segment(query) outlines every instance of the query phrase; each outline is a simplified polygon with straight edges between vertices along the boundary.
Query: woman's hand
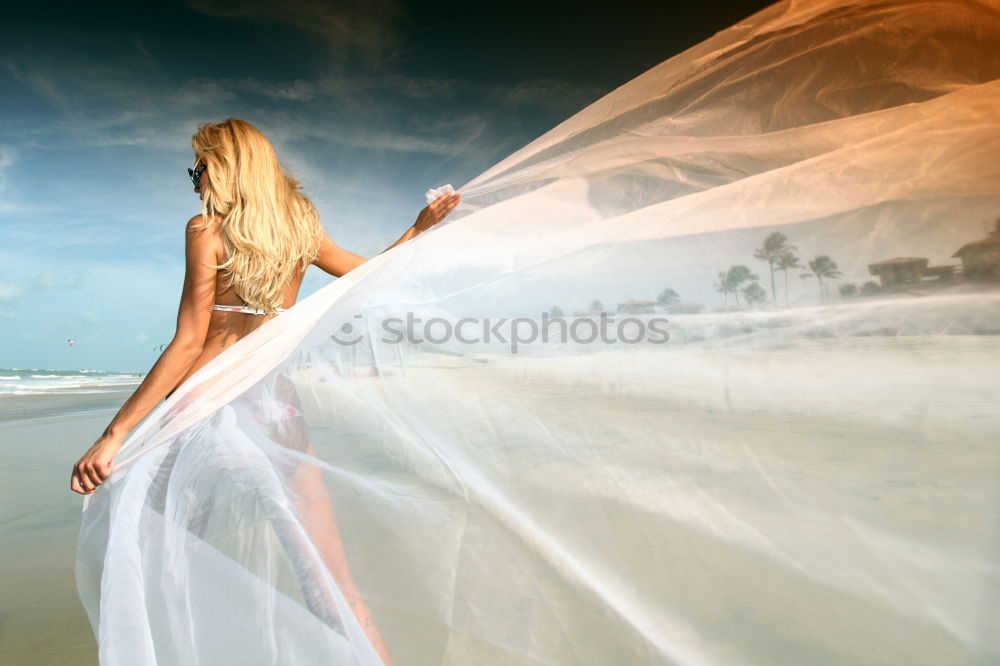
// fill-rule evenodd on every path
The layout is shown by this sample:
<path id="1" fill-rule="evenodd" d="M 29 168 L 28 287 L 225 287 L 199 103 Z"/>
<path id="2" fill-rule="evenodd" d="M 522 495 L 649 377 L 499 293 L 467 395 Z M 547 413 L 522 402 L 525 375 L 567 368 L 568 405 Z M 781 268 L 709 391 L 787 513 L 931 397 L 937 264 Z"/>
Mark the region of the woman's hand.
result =
<path id="1" fill-rule="evenodd" d="M 83 456 L 74 466 L 71 478 L 71 490 L 85 495 L 90 494 L 111 474 L 113 466 L 113 458 L 121 448 L 122 440 L 114 436 L 106 435 L 100 438 Z"/>
<path id="2" fill-rule="evenodd" d="M 460 193 L 455 192 L 443 194 L 420 212 L 413 226 L 416 233 L 421 233 L 435 225 L 441 221 L 457 206 L 461 199 Z"/>

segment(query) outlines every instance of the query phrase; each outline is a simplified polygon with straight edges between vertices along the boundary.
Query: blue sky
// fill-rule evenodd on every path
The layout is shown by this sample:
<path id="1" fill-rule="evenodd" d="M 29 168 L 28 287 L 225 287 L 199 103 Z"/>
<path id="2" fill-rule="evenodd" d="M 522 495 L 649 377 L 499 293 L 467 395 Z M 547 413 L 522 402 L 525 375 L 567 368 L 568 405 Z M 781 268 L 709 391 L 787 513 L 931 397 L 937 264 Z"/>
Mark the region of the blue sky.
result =
<path id="1" fill-rule="evenodd" d="M 769 3 L 731 2 L 675 9 L 664 3 L 609 3 L 591 8 L 571 2 L 473 7 L 463 4 L 387 2 L 240 2 L 198 0 L 150 5 L 27 3 L 5 10 L 0 43 L 0 367 L 146 371 L 155 360 L 154 348 L 172 338 L 183 272 L 183 226 L 201 207 L 184 170 L 192 160 L 190 137 L 201 122 L 241 116 L 261 128 L 319 208 L 326 230 L 339 244 L 368 257 L 381 252 L 413 222 L 428 188 L 448 182 L 459 186 L 590 103 L 653 66 Z M 334 279 L 312 268 L 299 296 L 303 298 Z"/>

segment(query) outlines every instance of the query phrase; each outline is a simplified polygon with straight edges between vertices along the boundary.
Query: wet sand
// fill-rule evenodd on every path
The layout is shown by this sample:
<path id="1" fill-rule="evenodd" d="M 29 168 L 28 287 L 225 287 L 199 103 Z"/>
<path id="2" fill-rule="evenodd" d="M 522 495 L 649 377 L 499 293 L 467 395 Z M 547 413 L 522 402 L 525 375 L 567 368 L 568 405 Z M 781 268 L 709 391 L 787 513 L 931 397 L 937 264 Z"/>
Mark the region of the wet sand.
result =
<path id="1" fill-rule="evenodd" d="M 0 562 L 0 599 L 4 600 L 0 618 L 0 664 L 13 666 L 86 665 L 98 664 L 96 644 L 86 615 L 77 595 L 74 574 L 74 561 L 83 497 L 69 490 L 71 466 L 89 447 L 114 415 L 116 408 L 84 412 L 89 400 L 73 405 L 71 396 L 55 396 L 71 413 L 67 414 L 0 422 Z M 36 401 L 22 400 L 33 411 L 42 407 Z"/>
<path id="2" fill-rule="evenodd" d="M 91 412 L 97 410 L 112 410 L 112 415 L 130 395 L 134 391 L 134 387 L 126 391 L 90 392 L 71 392 L 42 395 L 3 395 L 0 399 L 0 422 L 11 421 L 75 413 Z"/>

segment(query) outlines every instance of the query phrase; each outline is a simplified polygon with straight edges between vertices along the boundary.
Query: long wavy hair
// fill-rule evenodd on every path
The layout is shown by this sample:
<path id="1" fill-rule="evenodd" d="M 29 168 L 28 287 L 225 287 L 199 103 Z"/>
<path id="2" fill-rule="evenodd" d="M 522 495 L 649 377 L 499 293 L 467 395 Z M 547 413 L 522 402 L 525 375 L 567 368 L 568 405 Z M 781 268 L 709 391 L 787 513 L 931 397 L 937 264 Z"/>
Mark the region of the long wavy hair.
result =
<path id="1" fill-rule="evenodd" d="M 221 123 L 202 123 L 192 138 L 192 146 L 196 156 L 194 164 L 204 163 L 209 177 L 202 179 L 202 214 L 205 227 L 218 220 L 227 261 L 215 267 L 223 270 L 224 289 L 232 288 L 247 305 L 273 313 L 282 306 L 284 290 L 298 270 L 303 270 L 316 258 L 322 231 L 317 211 L 297 180 L 289 176 L 281 165 L 269 140 L 252 123 L 230 117 Z"/>

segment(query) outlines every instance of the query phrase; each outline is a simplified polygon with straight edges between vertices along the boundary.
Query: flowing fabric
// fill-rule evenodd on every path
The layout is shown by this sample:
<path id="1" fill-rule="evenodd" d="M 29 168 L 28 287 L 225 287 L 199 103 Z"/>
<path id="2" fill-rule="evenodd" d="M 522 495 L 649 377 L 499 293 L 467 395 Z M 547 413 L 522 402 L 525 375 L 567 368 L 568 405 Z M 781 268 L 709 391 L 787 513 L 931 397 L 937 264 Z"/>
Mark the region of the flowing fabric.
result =
<path id="1" fill-rule="evenodd" d="M 77 557 L 77 582 L 106 666 L 255 664 L 336 665 L 687 664 L 984 664 L 1000 662 L 1000 380 L 1000 238 L 992 224 L 1000 215 L 1000 5 L 995 1 L 779 2 L 627 83 L 459 189 L 464 202 L 443 224 L 352 271 L 239 341 L 182 386 L 126 440 L 110 478 L 85 500 Z"/>

